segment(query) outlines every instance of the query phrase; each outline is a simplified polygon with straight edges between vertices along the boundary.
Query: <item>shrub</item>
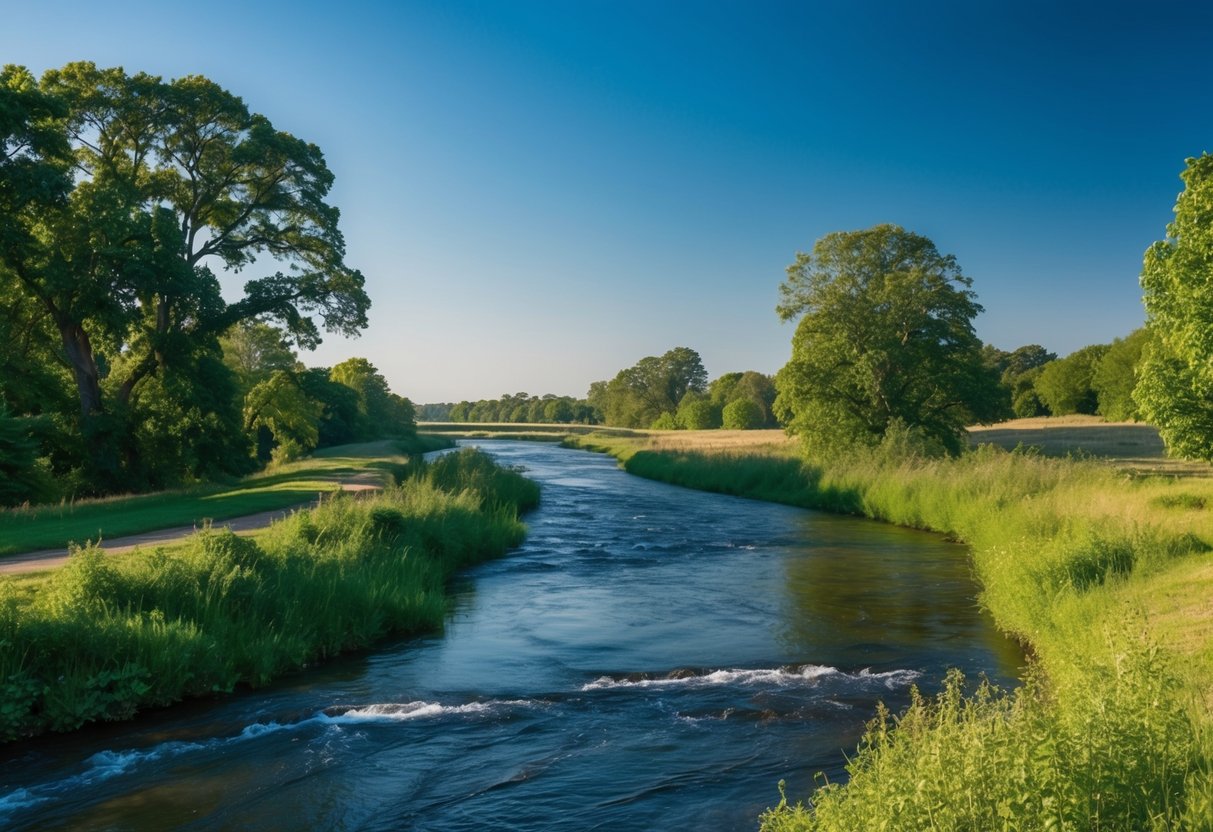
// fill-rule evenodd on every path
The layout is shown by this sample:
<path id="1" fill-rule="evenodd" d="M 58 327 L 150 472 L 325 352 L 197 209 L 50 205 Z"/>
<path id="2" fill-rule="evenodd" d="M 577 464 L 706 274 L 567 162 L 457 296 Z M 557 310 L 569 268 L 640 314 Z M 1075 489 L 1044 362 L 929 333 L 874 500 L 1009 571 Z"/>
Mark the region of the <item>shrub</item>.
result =
<path id="1" fill-rule="evenodd" d="M 743 430 L 757 429 L 763 426 L 765 419 L 763 408 L 755 402 L 747 398 L 733 400 L 722 409 L 722 420 L 724 429 Z"/>

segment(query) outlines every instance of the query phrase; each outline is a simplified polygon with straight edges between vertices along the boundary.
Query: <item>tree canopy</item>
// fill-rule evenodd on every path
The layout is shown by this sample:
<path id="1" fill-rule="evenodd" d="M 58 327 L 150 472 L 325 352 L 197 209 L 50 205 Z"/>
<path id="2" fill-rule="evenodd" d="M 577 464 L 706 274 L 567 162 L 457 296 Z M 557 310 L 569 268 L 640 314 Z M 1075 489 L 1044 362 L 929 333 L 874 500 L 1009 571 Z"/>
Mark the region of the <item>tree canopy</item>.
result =
<path id="1" fill-rule="evenodd" d="M 878 443 L 893 424 L 908 426 L 953 452 L 961 448 L 964 425 L 996 417 L 1001 410 L 997 373 L 982 361 L 981 346 L 971 322 L 982 309 L 953 256 L 940 254 L 931 240 L 893 225 L 881 225 L 862 231 L 832 233 L 817 241 L 811 253 L 798 253 L 780 289 L 781 301 L 776 310 L 784 320 L 800 319 L 793 339 L 792 358 L 778 374 L 776 409 L 790 430 L 802 436 L 812 452 L 830 452 L 839 446 Z"/>
<path id="2" fill-rule="evenodd" d="M 603 414 L 605 423 L 612 426 L 635 427 L 649 427 L 665 414 L 669 414 L 669 423 L 673 425 L 680 405 L 688 393 L 703 394 L 707 386 L 707 374 L 698 352 L 686 347 L 677 347 L 660 356 L 644 357 L 631 367 L 621 370 L 612 380 L 596 382 L 591 385 L 587 400 Z"/>
<path id="3" fill-rule="evenodd" d="M 1148 342 L 1143 351 L 1134 398 L 1143 416 L 1157 426 L 1170 451 L 1178 455 L 1213 460 L 1213 266 L 1213 160 L 1213 156 L 1207 154 L 1187 160 L 1187 167 L 1181 176 L 1185 186 L 1174 207 L 1174 220 L 1167 226 L 1167 237 L 1146 250 L 1141 278 L 1147 315 Z"/>
<path id="4" fill-rule="evenodd" d="M 1058 416 L 1074 414 L 1095 414 L 1098 409 L 1098 398 L 1094 382 L 1096 370 L 1108 349 L 1108 345 L 1096 344 L 1082 348 L 1064 358 L 1044 364 L 1034 382 L 1035 390 L 1052 415 Z"/>
<path id="5" fill-rule="evenodd" d="M 361 274 L 347 266 L 338 210 L 326 201 L 333 179 L 318 148 L 275 128 L 265 116 L 250 112 L 242 100 L 199 75 L 172 80 L 81 62 L 46 72 L 39 83 L 23 68 L 8 66 L 0 74 L 0 238 L 0 279 L 5 317 L 37 314 L 37 324 L 58 339 L 54 352 L 71 374 L 78 406 L 77 429 L 103 487 L 130 487 L 148 464 L 138 438 L 141 411 L 164 393 L 188 394 L 193 387 L 173 383 L 218 355 L 217 339 L 236 324 L 257 319 L 277 321 L 291 342 L 309 349 L 320 341 L 320 328 L 350 336 L 366 326 L 367 299 Z M 241 297 L 230 303 L 223 298 L 215 270 L 234 272 L 246 269 L 262 271 L 246 282 Z M 183 415 L 202 405 L 178 402 Z"/>

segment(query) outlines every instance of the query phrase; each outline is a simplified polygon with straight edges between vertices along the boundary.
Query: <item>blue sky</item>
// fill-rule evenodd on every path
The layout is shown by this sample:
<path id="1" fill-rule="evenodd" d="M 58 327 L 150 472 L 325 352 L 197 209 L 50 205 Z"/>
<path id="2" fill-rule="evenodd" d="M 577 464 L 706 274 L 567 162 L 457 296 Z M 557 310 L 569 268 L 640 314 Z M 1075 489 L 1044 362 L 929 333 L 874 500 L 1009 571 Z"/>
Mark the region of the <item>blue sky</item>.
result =
<path id="1" fill-rule="evenodd" d="M 1125 335 L 1143 321 L 1137 276 L 1145 247 L 1165 234 L 1185 158 L 1213 149 L 1213 112 L 1206 87 L 1213 68 L 1213 6 L 1206 4 L 979 2 L 952 3 L 560 2 L 291 3 L 0 2 L 0 60 L 40 71 L 81 59 L 164 75 L 206 74 L 285 130 L 321 146 L 337 179 L 331 200 L 341 208 L 350 264 L 364 271 L 373 303 L 370 328 L 356 341 L 331 336 L 306 362 L 329 365 L 355 354 L 370 358 L 396 390 L 420 402 L 489 397 L 520 391 L 584 395 L 588 385 L 646 356 L 684 345 L 700 351 L 711 377 L 734 370 L 776 371 L 789 357 L 792 329 L 773 313 L 785 266 L 823 234 L 892 222 L 927 236 L 958 259 L 987 311 L 975 322 L 981 338 L 1005 349 L 1038 342 L 1060 354 Z"/>

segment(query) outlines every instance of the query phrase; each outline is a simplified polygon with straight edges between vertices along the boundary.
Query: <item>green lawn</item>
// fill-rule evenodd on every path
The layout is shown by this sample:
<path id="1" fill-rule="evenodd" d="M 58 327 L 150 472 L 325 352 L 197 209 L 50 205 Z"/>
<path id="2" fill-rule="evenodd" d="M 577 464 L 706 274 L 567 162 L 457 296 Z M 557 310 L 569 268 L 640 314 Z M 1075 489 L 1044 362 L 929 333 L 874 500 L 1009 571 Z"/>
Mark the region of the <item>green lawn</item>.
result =
<path id="1" fill-rule="evenodd" d="M 178 526 L 201 525 L 208 520 L 218 521 L 260 512 L 286 508 L 315 500 L 320 493 L 340 489 L 342 481 L 353 480 L 379 485 L 392 482 L 392 471 L 408 461 L 399 442 L 388 440 L 323 449 L 312 457 L 251 476 L 232 484 L 208 484 L 174 491 L 5 510 L 0 510 L 0 556 L 51 548 Z"/>

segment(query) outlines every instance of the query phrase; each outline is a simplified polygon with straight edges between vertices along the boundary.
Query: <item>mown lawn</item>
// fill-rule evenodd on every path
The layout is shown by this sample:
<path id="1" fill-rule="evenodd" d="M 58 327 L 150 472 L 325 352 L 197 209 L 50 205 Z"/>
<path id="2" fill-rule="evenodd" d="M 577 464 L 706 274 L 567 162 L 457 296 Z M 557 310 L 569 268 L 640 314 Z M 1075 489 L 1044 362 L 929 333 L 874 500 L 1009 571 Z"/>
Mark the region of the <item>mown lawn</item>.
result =
<path id="1" fill-rule="evenodd" d="M 61 547 L 173 527 L 196 525 L 300 505 L 316 500 L 319 495 L 339 490 L 343 482 L 353 481 L 380 486 L 394 482 L 393 471 L 407 464 L 406 448 L 394 439 L 322 449 L 311 457 L 227 484 L 203 484 L 179 490 L 23 508 L 0 510 L 0 556 Z M 431 445 L 422 445 L 412 451 L 432 449 Z"/>

